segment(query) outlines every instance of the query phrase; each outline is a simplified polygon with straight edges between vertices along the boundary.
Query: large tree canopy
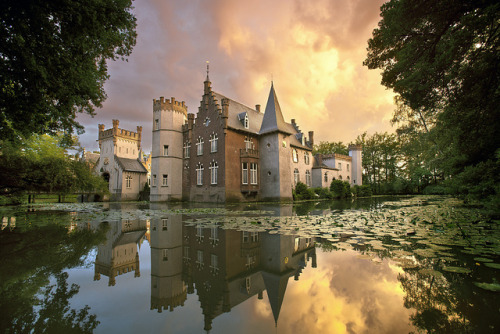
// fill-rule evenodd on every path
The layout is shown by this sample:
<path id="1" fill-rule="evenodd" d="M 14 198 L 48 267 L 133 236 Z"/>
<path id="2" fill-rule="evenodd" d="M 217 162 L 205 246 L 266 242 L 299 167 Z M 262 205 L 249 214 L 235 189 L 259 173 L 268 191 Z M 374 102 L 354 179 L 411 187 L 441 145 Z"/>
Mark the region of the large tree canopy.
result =
<path id="1" fill-rule="evenodd" d="M 411 132 L 409 125 L 427 141 L 433 143 L 434 160 L 439 162 L 444 175 L 457 176 L 484 163 L 498 169 L 495 153 L 499 148 L 500 128 L 500 3 L 496 0 L 465 1 L 461 0 L 391 0 L 381 7 L 382 19 L 369 42 L 367 59 L 363 63 L 371 69 L 382 69 L 382 84 L 394 90 L 398 95 L 399 106 L 394 119 L 399 124 L 406 124 L 401 128 L 407 133 Z"/>
<path id="2" fill-rule="evenodd" d="M 75 121 L 78 112 L 94 114 L 95 108 L 101 106 L 106 97 L 103 85 L 108 76 L 106 61 L 129 56 L 136 41 L 136 20 L 132 13 L 132 0 L 1 0 L 0 5 L 0 138 L 12 138 L 18 134 L 26 136 L 32 133 L 54 133 L 61 130 L 70 133 L 82 130 L 82 126 Z"/>

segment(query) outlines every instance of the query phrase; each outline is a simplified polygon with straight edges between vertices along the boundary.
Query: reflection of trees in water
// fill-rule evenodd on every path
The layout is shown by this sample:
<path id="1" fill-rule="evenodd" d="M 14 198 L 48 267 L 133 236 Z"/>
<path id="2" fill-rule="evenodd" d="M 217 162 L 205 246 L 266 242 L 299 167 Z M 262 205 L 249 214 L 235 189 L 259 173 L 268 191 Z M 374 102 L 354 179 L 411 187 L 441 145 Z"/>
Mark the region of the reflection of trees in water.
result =
<path id="1" fill-rule="evenodd" d="M 99 323 L 96 319 L 96 315 L 89 315 L 89 307 L 87 306 L 80 310 L 71 309 L 69 305 L 69 299 L 79 292 L 79 286 L 73 284 L 69 288 L 67 282 L 68 274 L 63 271 L 55 275 L 56 280 L 56 284 L 49 285 L 43 288 L 40 294 L 44 294 L 42 298 L 35 297 L 27 298 L 28 303 L 25 302 L 21 307 L 17 307 L 12 315 L 10 326 L 3 329 L 7 332 L 18 333 L 30 332 L 41 333 L 92 333 Z M 35 304 L 38 312 L 34 312 L 33 304 Z"/>
<path id="2" fill-rule="evenodd" d="M 467 332 L 469 321 L 462 312 L 458 309 L 460 305 L 459 298 L 456 293 L 459 292 L 452 288 L 464 282 L 458 282 L 450 283 L 441 273 L 430 270 L 416 268 L 405 270 L 405 274 L 400 274 L 398 278 L 405 293 L 404 302 L 405 308 L 414 309 L 415 313 L 409 318 L 415 326 L 430 333 L 458 333 Z"/>
<path id="3" fill-rule="evenodd" d="M 24 231 L 16 231 L 0 234 L 0 252 L 2 256 L 2 262 L 0 268 L 0 331 L 7 333 L 37 332 L 64 333 L 91 333 L 99 323 L 94 315 L 89 315 L 89 307 L 77 311 L 69 308 L 69 299 L 78 292 L 79 287 L 73 284 L 70 288 L 66 282 L 68 276 L 64 269 L 83 265 L 85 261 L 85 255 L 105 238 L 104 230 L 96 232 L 85 230 L 77 230 L 69 233 L 66 227 L 58 225 L 51 225 L 35 228 Z M 50 276 L 55 277 L 56 284 L 50 285 Z"/>

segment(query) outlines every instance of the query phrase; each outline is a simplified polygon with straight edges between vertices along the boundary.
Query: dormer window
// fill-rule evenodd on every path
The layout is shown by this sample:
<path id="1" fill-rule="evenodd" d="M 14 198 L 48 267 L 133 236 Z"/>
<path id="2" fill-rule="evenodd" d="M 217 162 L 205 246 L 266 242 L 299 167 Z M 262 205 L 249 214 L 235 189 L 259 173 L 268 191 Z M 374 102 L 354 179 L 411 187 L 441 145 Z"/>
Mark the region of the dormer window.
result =
<path id="1" fill-rule="evenodd" d="M 243 112 L 238 114 L 238 119 L 244 127 L 246 129 L 250 128 L 249 127 L 249 121 L 248 114 L 247 112 Z"/>
<path id="2" fill-rule="evenodd" d="M 210 119 L 207 117 L 204 122 L 204 125 L 207 127 L 210 123 Z"/>
<path id="3" fill-rule="evenodd" d="M 249 127 L 249 121 L 248 116 L 249 115 L 245 114 L 244 121 L 244 126 L 247 130 Z"/>

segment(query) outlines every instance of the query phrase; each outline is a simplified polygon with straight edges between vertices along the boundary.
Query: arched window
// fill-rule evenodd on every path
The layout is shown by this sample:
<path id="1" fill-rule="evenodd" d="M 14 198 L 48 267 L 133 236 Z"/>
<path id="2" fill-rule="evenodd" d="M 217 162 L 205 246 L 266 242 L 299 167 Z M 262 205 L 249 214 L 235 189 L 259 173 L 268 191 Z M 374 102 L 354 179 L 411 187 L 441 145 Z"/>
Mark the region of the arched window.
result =
<path id="1" fill-rule="evenodd" d="M 197 185 L 203 185 L 203 171 L 204 169 L 202 164 L 200 163 L 199 162 L 196 169 L 197 181 Z"/>
<path id="2" fill-rule="evenodd" d="M 347 180 L 350 180 L 350 178 L 351 177 L 347 176 Z"/>
<path id="3" fill-rule="evenodd" d="M 297 163 L 298 161 L 298 156 L 297 151 L 295 148 L 292 150 L 293 162 Z"/>
<path id="4" fill-rule="evenodd" d="M 309 187 L 311 187 L 311 174 L 310 170 L 306 170 L 306 185 Z"/>
<path id="5" fill-rule="evenodd" d="M 343 179 L 341 174 L 340 176 L 339 174 L 339 180 L 342 180 Z"/>
<path id="6" fill-rule="evenodd" d="M 212 162 L 209 167 L 210 171 L 211 179 L 211 183 L 212 185 L 216 185 L 217 184 L 217 180 L 218 166 L 217 162 L 213 161 Z"/>
<path id="7" fill-rule="evenodd" d="M 309 158 L 310 160 L 309 152 L 305 151 L 304 154 L 304 161 L 306 165 L 309 165 L 310 161 Z"/>
<path id="8" fill-rule="evenodd" d="M 299 172 L 297 168 L 295 168 L 294 173 L 294 181 L 295 185 L 300 181 L 299 176 Z"/>
<path id="9" fill-rule="evenodd" d="M 218 138 L 217 134 L 215 133 L 213 133 L 210 137 L 210 141 L 211 153 L 217 152 Z"/>
<path id="10" fill-rule="evenodd" d="M 197 154 L 198 156 L 203 155 L 203 145 L 204 143 L 203 138 L 199 137 L 196 144 L 197 148 Z"/>

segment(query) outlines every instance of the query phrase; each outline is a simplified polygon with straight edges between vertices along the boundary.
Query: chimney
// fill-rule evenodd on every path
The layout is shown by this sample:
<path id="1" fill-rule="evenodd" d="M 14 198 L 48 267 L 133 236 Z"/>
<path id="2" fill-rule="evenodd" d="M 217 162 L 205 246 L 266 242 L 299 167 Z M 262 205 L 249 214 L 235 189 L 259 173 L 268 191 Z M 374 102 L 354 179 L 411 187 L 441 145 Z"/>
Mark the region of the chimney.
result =
<path id="1" fill-rule="evenodd" d="M 313 146 L 314 144 L 314 131 L 310 131 L 308 132 L 310 145 Z"/>
<path id="2" fill-rule="evenodd" d="M 259 104 L 255 105 L 255 107 L 256 111 L 260 113 L 261 110 L 260 109 L 261 105 Z"/>

